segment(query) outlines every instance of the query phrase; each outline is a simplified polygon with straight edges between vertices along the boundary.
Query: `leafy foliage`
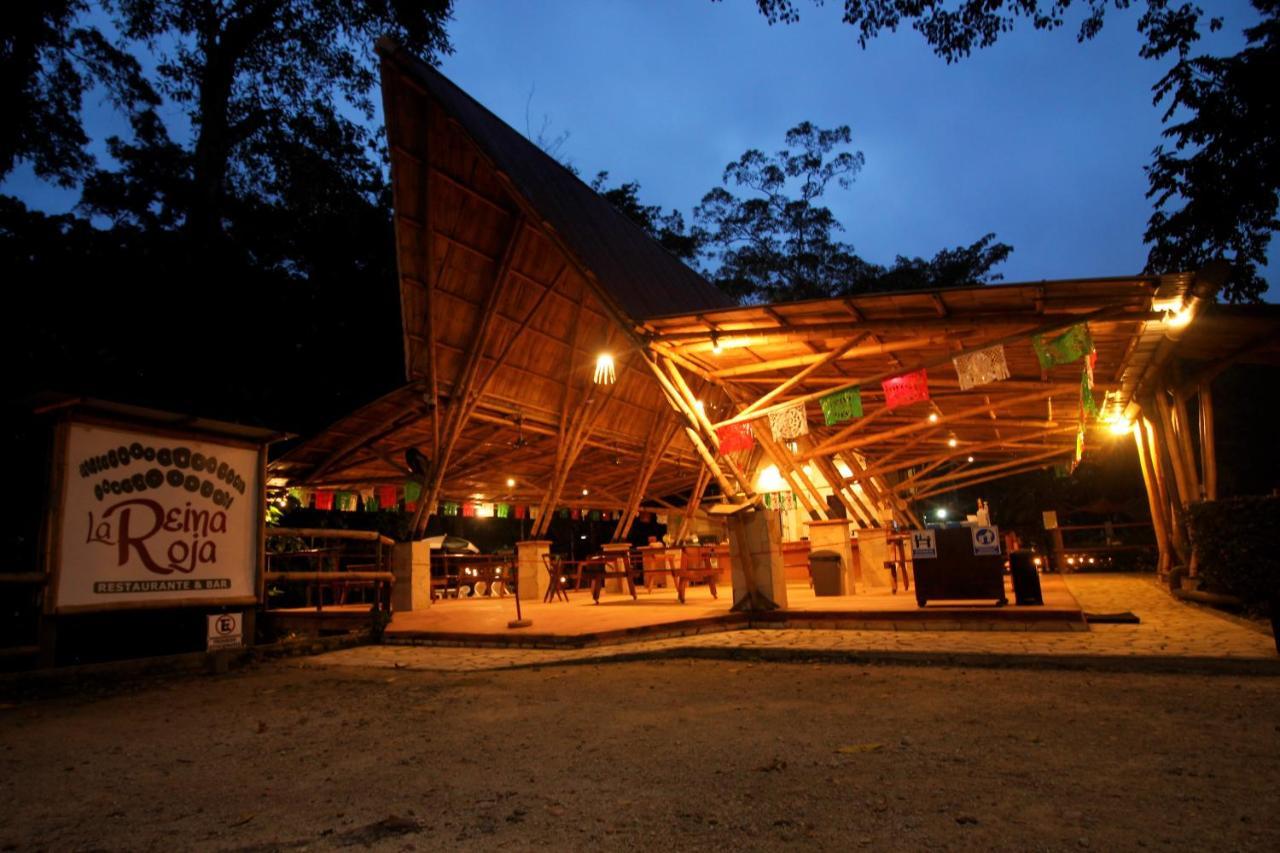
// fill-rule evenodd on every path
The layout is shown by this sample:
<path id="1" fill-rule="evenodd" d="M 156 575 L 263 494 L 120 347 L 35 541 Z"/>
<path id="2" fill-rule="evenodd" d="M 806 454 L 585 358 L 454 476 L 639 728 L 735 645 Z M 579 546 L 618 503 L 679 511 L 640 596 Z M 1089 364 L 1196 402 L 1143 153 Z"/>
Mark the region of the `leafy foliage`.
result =
<path id="1" fill-rule="evenodd" d="M 1280 594 L 1280 562 L 1277 558 L 1275 544 L 1280 534 L 1280 498 L 1273 496 L 1241 497 L 1191 504 L 1186 509 L 1189 533 L 1201 573 L 1211 588 L 1239 596 L 1249 605 L 1257 606 Z"/>
<path id="2" fill-rule="evenodd" d="M 1062 28 L 1073 5 L 1080 15 L 1077 37 L 1081 43 L 1100 32 L 1109 7 L 1128 8 L 1129 0 L 951 0 L 844 0 L 842 21 L 858 29 L 858 42 L 863 48 L 884 30 L 895 31 L 907 21 L 949 63 L 970 55 L 974 49 L 990 47 L 1024 20 L 1039 31 Z M 1197 37 L 1203 10 L 1191 3 L 1166 0 L 1146 0 L 1147 9 L 1138 22 L 1138 30 L 1149 37 L 1143 56 L 1159 57 L 1172 50 L 1182 50 Z M 757 8 L 770 24 L 799 22 L 800 16 L 795 0 L 756 0 Z M 817 6 L 824 0 L 811 0 Z"/>
<path id="3" fill-rule="evenodd" d="M 1267 249 L 1280 224 L 1276 211 L 1280 192 L 1280 106 L 1276 81 L 1280 79 L 1280 0 L 1255 0 L 1254 4 L 1265 20 L 1247 31 L 1248 47 L 1231 57 L 1183 57 L 1156 86 L 1156 101 L 1167 101 L 1166 122 L 1185 115 L 1163 132 L 1173 147 L 1157 146 L 1147 173 L 1155 208 L 1144 239 L 1152 244 L 1147 269 L 1156 272 L 1195 269 L 1217 258 L 1228 258 L 1233 266 L 1223 294 L 1232 301 L 1256 300 L 1268 288 L 1257 269 L 1267 263 Z"/>
<path id="4" fill-rule="evenodd" d="M 848 125 L 826 130 L 804 121 L 785 133 L 786 147 L 770 155 L 753 148 L 725 167 L 723 185 L 708 192 L 693 213 L 699 229 L 705 232 L 704 243 L 716 283 L 738 299 L 772 301 L 803 299 L 880 290 L 955 286 L 1000 278 L 989 271 L 1013 250 L 989 234 L 970 246 L 941 251 L 931 260 L 900 257 L 888 268 L 865 261 L 854 252 L 853 246 L 836 238 L 843 227 L 821 200 L 832 185 L 848 190 L 864 162 L 863 154 L 842 149 L 853 141 Z"/>
<path id="5" fill-rule="evenodd" d="M 89 9 L 85 0 L 44 0 L 0 4 L 0 99 L 6 120 L 0 124 L 0 179 L 9 173 L 20 162 L 29 162 L 38 176 L 64 186 L 71 186 L 94 166 L 94 158 L 86 149 L 88 139 L 80 119 L 81 101 L 93 84 L 100 84 L 117 103 L 154 103 L 155 96 L 142 79 L 137 59 L 110 43 L 97 28 L 80 23 L 80 17 Z"/>
<path id="6" fill-rule="evenodd" d="M 699 229 L 687 230 L 683 215 L 677 210 L 664 211 L 659 205 L 644 205 L 639 198 L 640 185 L 637 181 L 626 182 L 609 188 L 609 171 L 600 171 L 591 182 L 591 187 L 608 201 L 618 210 L 638 225 L 651 237 L 676 257 L 689 264 L 695 264 L 704 249 L 706 238 L 705 232 Z"/>

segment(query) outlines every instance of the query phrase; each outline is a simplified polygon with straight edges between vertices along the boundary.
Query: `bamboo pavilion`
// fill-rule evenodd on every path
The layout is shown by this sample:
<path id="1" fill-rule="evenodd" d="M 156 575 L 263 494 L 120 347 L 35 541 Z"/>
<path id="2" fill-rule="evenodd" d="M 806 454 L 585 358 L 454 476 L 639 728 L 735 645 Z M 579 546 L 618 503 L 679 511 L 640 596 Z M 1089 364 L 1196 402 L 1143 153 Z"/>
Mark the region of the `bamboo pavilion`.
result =
<path id="1" fill-rule="evenodd" d="M 273 485 L 367 489 L 421 479 L 413 524 L 419 535 L 442 506 L 483 499 L 528 505 L 534 539 L 544 534 L 557 507 L 590 507 L 616 514 L 613 540 L 625 540 L 638 512 L 682 510 L 694 518 L 702 501 L 779 507 L 811 522 L 843 517 L 855 531 L 923 527 L 912 502 L 952 489 L 1053 465 L 1072 466 L 1101 441 L 1132 440 L 1137 445 L 1163 569 L 1189 558 L 1178 510 L 1189 501 L 1216 497 L 1211 381 L 1217 370 L 1241 360 L 1277 361 L 1275 312 L 1241 312 L 1212 304 L 1223 270 L 980 286 L 741 307 L 674 258 L 569 171 L 426 64 L 385 39 L 378 45 L 393 187 L 406 383 L 296 447 L 270 467 Z M 406 464 L 407 450 L 427 461 L 417 473 Z"/>

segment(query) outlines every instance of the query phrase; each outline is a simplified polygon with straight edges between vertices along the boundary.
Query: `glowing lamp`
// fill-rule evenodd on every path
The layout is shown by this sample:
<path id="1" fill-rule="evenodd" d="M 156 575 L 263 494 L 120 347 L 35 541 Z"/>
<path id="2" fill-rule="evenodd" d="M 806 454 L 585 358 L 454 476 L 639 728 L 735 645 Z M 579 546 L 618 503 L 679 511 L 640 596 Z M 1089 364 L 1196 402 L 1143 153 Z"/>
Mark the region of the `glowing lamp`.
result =
<path id="1" fill-rule="evenodd" d="M 940 508 L 936 511 L 935 516 L 940 520 L 944 520 L 947 518 L 948 512 L 946 508 Z"/>
<path id="2" fill-rule="evenodd" d="M 514 487 L 516 483 L 513 477 L 506 480 L 506 484 L 508 488 Z"/>
<path id="3" fill-rule="evenodd" d="M 958 444 L 957 439 L 953 436 L 948 439 L 948 447 L 955 448 Z"/>
<path id="4" fill-rule="evenodd" d="M 597 357 L 593 379 L 596 384 L 613 384 L 616 380 L 616 376 L 613 356 L 609 353 L 601 353 Z"/>
<path id="5" fill-rule="evenodd" d="M 938 414 L 935 412 L 928 414 L 928 423 L 937 423 L 938 419 Z"/>

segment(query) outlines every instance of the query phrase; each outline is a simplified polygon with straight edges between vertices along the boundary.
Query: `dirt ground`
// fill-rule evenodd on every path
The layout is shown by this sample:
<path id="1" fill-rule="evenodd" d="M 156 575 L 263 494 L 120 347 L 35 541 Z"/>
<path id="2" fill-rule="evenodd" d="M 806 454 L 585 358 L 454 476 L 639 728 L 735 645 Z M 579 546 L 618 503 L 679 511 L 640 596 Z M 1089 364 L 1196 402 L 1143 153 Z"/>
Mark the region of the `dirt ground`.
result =
<path id="1" fill-rule="evenodd" d="M 264 664 L 222 676 L 186 677 L 85 689 L 74 695 L 0 697 L 0 848 L 57 850 L 598 849 L 1017 849 L 1280 849 L 1280 679 L 816 664 L 663 661 L 460 674 L 321 667 L 297 660 Z"/>

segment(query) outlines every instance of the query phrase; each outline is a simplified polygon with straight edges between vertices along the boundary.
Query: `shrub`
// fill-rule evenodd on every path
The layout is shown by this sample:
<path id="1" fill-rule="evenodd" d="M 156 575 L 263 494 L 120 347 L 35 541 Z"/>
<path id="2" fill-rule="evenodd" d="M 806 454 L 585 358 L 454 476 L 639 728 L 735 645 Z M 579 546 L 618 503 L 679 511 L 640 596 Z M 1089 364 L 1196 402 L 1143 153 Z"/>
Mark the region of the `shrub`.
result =
<path id="1" fill-rule="evenodd" d="M 1280 496 L 1250 496 L 1195 503 L 1187 507 L 1188 529 L 1200 572 L 1210 588 L 1238 596 L 1251 608 L 1267 603 L 1280 592 Z"/>

